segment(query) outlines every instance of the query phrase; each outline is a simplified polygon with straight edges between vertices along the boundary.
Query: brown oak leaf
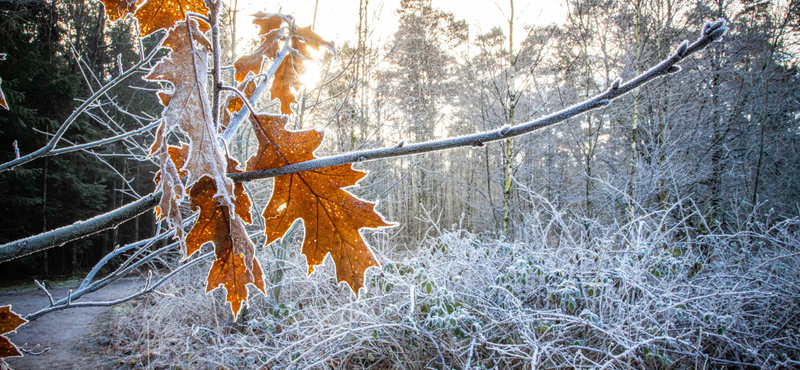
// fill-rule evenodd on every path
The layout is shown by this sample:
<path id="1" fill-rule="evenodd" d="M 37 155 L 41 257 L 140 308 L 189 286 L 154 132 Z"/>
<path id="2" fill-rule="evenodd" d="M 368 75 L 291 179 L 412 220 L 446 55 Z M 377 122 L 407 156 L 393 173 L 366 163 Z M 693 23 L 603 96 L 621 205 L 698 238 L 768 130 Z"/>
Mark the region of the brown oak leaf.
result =
<path id="1" fill-rule="evenodd" d="M 254 246 L 245 229 L 244 222 L 250 222 L 250 198 L 245 194 L 243 184 L 235 184 L 227 178 L 226 173 L 236 171 L 238 163 L 228 158 L 212 120 L 212 113 L 206 87 L 208 76 L 206 62 L 211 45 L 200 30 L 198 22 L 193 20 L 188 23 L 184 21 L 177 22 L 162 44 L 172 49 L 168 57 L 163 58 L 145 78 L 149 80 L 168 81 L 173 85 L 171 90 L 161 95 L 166 106 L 162 114 L 163 123 L 159 128 L 151 152 L 161 160 L 159 183 L 164 194 L 159 205 L 161 218 L 165 214 L 176 228 L 179 237 L 181 237 L 181 216 L 178 207 L 184 188 L 188 188 L 192 211 L 199 211 L 198 218 L 191 230 L 182 240 L 185 254 L 188 258 L 208 242 L 214 242 L 216 259 L 209 274 L 207 290 L 211 291 L 222 285 L 227 291 L 227 297 L 235 316 L 247 298 L 247 284 L 255 284 L 261 291 L 265 290 L 261 269 L 254 257 Z M 167 145 L 167 136 L 174 131 L 190 141 L 179 148 Z"/>
<path id="2" fill-rule="evenodd" d="M 124 19 L 128 15 L 134 13 L 137 6 L 139 2 L 138 0 L 103 0 L 104 7 L 107 15 L 110 21 L 115 21 L 119 19 Z"/>
<path id="3" fill-rule="evenodd" d="M 226 102 L 227 104 L 225 105 L 230 113 L 235 113 L 239 111 L 244 105 L 244 103 L 238 94 L 230 94 Z M 252 95 L 256 88 L 253 75 L 249 75 L 250 77 L 241 82 L 236 88 L 244 94 L 248 98 Z"/>
<path id="4" fill-rule="evenodd" d="M 281 113 L 286 114 L 293 114 L 290 103 L 297 103 L 296 94 L 302 83 L 299 78 L 305 71 L 301 57 L 292 53 L 288 53 L 284 58 L 275 73 L 270 91 L 272 100 L 279 99 L 280 103 Z"/>
<path id="5" fill-rule="evenodd" d="M 251 212 L 252 203 L 250 197 L 245 192 L 244 184 L 239 182 L 234 183 L 234 198 L 235 212 L 242 221 L 248 224 L 252 224 Z M 228 157 L 228 173 L 238 173 L 243 171 L 238 169 L 239 164 L 235 159 Z"/>
<path id="6" fill-rule="evenodd" d="M 2 78 L 0 78 L 0 106 L 4 107 L 7 110 L 9 110 L 9 106 L 8 105 L 4 94 L 2 90 Z"/>
<path id="7" fill-rule="evenodd" d="M 310 26 L 308 27 L 304 27 L 298 28 L 294 31 L 293 35 L 302 41 L 302 43 L 297 44 L 295 48 L 302 54 L 311 57 L 311 54 L 307 51 L 306 46 L 318 51 L 320 47 L 327 47 L 332 53 L 336 54 L 336 50 L 333 41 L 326 41 L 316 33 L 312 31 Z"/>
<path id="8" fill-rule="evenodd" d="M 207 293 L 216 289 L 221 285 L 227 290 L 227 301 L 231 303 L 233 314 L 237 316 L 242 304 L 248 297 L 247 284 L 251 284 L 264 293 L 265 289 L 261 268 L 254 256 L 255 247 L 248 237 L 241 217 L 246 207 L 249 220 L 250 199 L 241 190 L 239 198 L 233 202 L 224 197 L 219 197 L 216 182 L 208 176 L 203 176 L 190 190 L 192 209 L 201 211 L 198 219 L 192 229 L 186 237 L 187 257 L 198 251 L 204 243 L 214 242 L 216 258 L 207 278 Z"/>
<path id="9" fill-rule="evenodd" d="M 288 24 L 288 23 L 292 23 L 292 17 L 279 13 L 270 13 L 258 12 L 255 14 L 253 14 L 254 18 L 253 23 L 260 27 L 259 35 L 265 35 L 272 31 L 280 28 L 284 22 Z"/>
<path id="10" fill-rule="evenodd" d="M 336 51 L 333 42 L 329 42 L 324 40 L 317 34 L 312 31 L 310 27 L 303 27 L 301 28 L 292 28 L 290 46 L 295 50 L 287 54 L 275 73 L 270 92 L 272 99 L 279 99 L 281 107 L 281 113 L 286 114 L 292 114 L 290 103 L 297 103 L 296 95 L 302 83 L 299 79 L 301 75 L 305 73 L 304 60 L 313 58 L 308 48 L 310 47 L 317 50 L 321 47 L 325 47 L 330 49 L 335 55 Z"/>
<path id="11" fill-rule="evenodd" d="M 4 335 L 11 332 L 15 332 L 18 327 L 28 322 L 11 310 L 11 305 L 0 307 L 0 358 L 13 357 L 22 355 L 14 344 L 9 341 Z"/>
<path id="12" fill-rule="evenodd" d="M 239 111 L 245 104 L 238 94 L 233 93 L 227 96 L 225 102 L 221 105 L 220 120 L 220 127 L 219 131 L 220 133 L 224 132 L 227 127 L 230 123 L 233 114 Z M 246 97 L 250 97 L 256 89 L 256 85 L 254 81 L 255 75 L 249 73 L 244 81 L 240 82 L 236 88 L 243 93 Z"/>
<path id="13" fill-rule="evenodd" d="M 157 96 L 159 99 L 160 103 L 164 106 L 168 106 L 170 101 L 173 95 L 169 92 L 163 91 L 159 91 L 157 92 Z"/>
<path id="14" fill-rule="evenodd" d="M 206 94 L 206 86 L 208 75 L 206 64 L 208 51 L 212 46 L 198 28 L 198 22 L 192 21 L 190 25 L 181 20 L 170 32 L 165 40 L 164 45 L 172 48 L 170 55 L 162 59 L 144 79 L 155 81 L 170 81 L 173 85 L 173 90 L 169 93 L 171 97 L 162 114 L 164 126 L 160 135 L 164 137 L 174 130 L 179 130 L 190 139 L 190 148 L 185 168 L 188 173 L 187 185 L 191 185 L 204 175 L 215 177 L 224 177 L 227 165 L 223 151 L 218 142 L 216 130 L 213 125 L 210 103 Z"/>
<path id="15" fill-rule="evenodd" d="M 254 51 L 237 59 L 234 63 L 234 67 L 236 72 L 235 77 L 236 81 L 242 82 L 249 72 L 256 74 L 260 73 L 263 62 L 263 58 L 274 59 L 280 47 L 279 41 L 283 36 L 283 29 L 275 29 L 262 36 L 262 42 Z"/>
<path id="16" fill-rule="evenodd" d="M 165 124 L 162 122 L 157 131 L 156 135 L 156 139 L 150 149 L 150 153 L 160 160 L 160 169 L 155 176 L 154 181 L 157 185 L 157 189 L 161 189 L 162 195 L 159 204 L 155 207 L 156 219 L 160 221 L 167 218 L 176 226 L 175 229 L 176 237 L 182 241 L 184 234 L 182 226 L 183 220 L 179 207 L 180 201 L 183 197 L 184 191 L 184 187 L 180 180 L 181 177 L 185 176 L 185 171 L 182 176 L 178 171 L 182 166 L 189 148 L 186 144 L 180 148 L 165 145 L 163 131 Z M 181 242 L 181 248 L 185 251 L 185 244 Z"/>
<path id="17" fill-rule="evenodd" d="M 138 20 L 139 26 L 139 32 L 141 37 L 147 36 L 160 29 L 170 29 L 179 21 L 185 20 L 187 11 L 202 14 L 206 14 L 210 11 L 206 6 L 204 0 L 149 0 L 136 10 L 135 16 Z"/>
<path id="18" fill-rule="evenodd" d="M 266 223 L 267 245 L 283 236 L 295 220 L 302 219 L 304 223 L 305 233 L 302 251 L 306 255 L 310 273 L 314 271 L 314 266 L 322 263 L 327 254 L 331 254 L 336 267 L 338 282 L 345 281 L 356 294 L 363 285 L 365 270 L 370 267 L 379 265 L 372 252 L 360 234 L 359 229 L 389 226 L 374 209 L 375 204 L 358 199 L 343 189 L 357 183 L 367 173 L 355 170 L 348 164 L 276 177 L 271 198 L 263 213 Z M 313 152 L 323 141 L 323 133 L 317 130 L 289 131 L 284 128 L 290 117 L 283 115 L 258 114 L 250 116 L 259 144 L 257 154 L 249 159 L 246 167 L 248 171 L 262 169 L 274 168 L 315 159 Z"/>

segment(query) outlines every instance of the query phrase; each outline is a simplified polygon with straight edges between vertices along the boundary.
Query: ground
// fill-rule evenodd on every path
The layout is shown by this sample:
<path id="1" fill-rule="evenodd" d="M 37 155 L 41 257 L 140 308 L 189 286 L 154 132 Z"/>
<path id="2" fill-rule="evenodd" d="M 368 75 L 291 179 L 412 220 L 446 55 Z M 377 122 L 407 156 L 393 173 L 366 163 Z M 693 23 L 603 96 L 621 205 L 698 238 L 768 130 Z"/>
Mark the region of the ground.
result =
<path id="1" fill-rule="evenodd" d="M 121 308 L 117 306 L 112 308 L 104 307 L 79 308 L 50 313 L 20 327 L 17 333 L 12 333 L 7 335 L 10 340 L 19 346 L 28 345 L 24 348 L 33 349 L 38 344 L 37 352 L 44 348 L 51 349 L 40 356 L 26 356 L 6 359 L 8 363 L 14 370 L 39 369 L 116 369 L 122 364 L 105 355 L 112 340 L 103 334 L 108 323 Z M 26 287 L 0 292 L 0 306 L 11 304 L 13 311 L 23 316 L 48 306 L 48 298 L 42 290 Z M 79 301 L 106 301 L 120 298 L 132 294 L 144 284 L 144 279 L 123 279 L 99 291 L 82 297 Z M 56 299 L 63 298 L 70 289 L 76 289 L 80 281 L 73 280 L 55 285 L 49 289 Z"/>

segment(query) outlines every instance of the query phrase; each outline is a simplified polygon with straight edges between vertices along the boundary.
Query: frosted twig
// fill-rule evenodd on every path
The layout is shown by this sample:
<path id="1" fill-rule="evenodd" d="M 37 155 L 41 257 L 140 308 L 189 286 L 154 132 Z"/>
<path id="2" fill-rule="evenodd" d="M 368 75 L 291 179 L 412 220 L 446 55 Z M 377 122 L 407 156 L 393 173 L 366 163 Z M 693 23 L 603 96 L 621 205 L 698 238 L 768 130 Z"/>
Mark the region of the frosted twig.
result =
<path id="1" fill-rule="evenodd" d="M 44 285 L 37 280 L 34 280 L 35 284 L 41 289 L 45 292 L 44 293 L 48 296 L 50 306 L 53 306 L 54 304 L 53 298 L 52 295 Z"/>
<path id="2" fill-rule="evenodd" d="M 161 42 L 143 59 L 138 62 L 132 67 L 112 80 L 94 93 L 75 110 L 61 125 L 50 141 L 45 146 L 38 150 L 29 154 L 4 163 L 0 165 L 0 172 L 11 169 L 22 164 L 27 163 L 35 159 L 45 155 L 53 150 L 67 130 L 76 119 L 82 113 L 97 99 L 103 95 L 112 88 L 128 77 L 139 71 L 141 67 L 150 61 L 157 53 L 160 48 Z"/>
<path id="3" fill-rule="evenodd" d="M 675 72 L 672 68 L 688 56 L 703 49 L 712 42 L 721 38 L 727 30 L 724 19 L 707 25 L 699 38 L 691 44 L 685 42 L 670 56 L 655 66 L 616 88 L 610 88 L 592 98 L 541 118 L 512 127 L 503 127 L 496 130 L 444 139 L 405 145 L 400 147 L 394 146 L 385 148 L 352 152 L 303 162 L 275 168 L 227 174 L 235 181 L 247 181 L 335 166 L 350 163 L 411 155 L 454 148 L 482 145 L 486 143 L 527 134 L 536 130 L 553 125 L 589 111 L 607 106 L 612 101 L 657 78 Z M 258 96 L 254 93 L 250 99 Z"/>

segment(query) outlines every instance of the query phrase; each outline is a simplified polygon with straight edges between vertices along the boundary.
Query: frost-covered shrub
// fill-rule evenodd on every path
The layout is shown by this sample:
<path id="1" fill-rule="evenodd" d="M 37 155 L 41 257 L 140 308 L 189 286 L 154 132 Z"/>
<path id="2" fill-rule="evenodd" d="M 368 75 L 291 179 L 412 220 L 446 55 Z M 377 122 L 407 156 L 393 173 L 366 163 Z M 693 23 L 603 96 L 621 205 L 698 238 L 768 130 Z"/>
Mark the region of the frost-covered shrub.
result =
<path id="1" fill-rule="evenodd" d="M 356 299 L 345 285 L 336 285 L 328 262 L 308 278 L 297 245 L 289 245 L 282 278 L 276 282 L 281 294 L 257 295 L 241 322 L 233 324 L 220 296 L 203 296 L 204 286 L 176 280 L 162 296 L 154 296 L 119 321 L 117 343 L 127 363 L 137 363 L 154 368 L 170 366 L 201 368 L 451 368 L 674 368 L 727 367 L 796 368 L 800 363 L 799 303 L 800 299 L 800 222 L 797 218 L 771 224 L 745 223 L 734 233 L 698 233 L 684 221 L 669 223 L 659 211 L 622 225 L 596 226 L 590 236 L 576 232 L 581 225 L 552 212 L 546 224 L 531 220 L 524 231 L 526 242 L 511 243 L 462 231 L 439 232 L 411 250 L 393 244 L 386 234 L 373 235 L 383 267 L 369 271 L 366 287 Z M 276 264 L 266 248 L 259 257 L 266 270 L 275 270 Z M 553 224 L 568 231 L 553 247 Z M 202 275 L 203 267 L 190 274 Z"/>

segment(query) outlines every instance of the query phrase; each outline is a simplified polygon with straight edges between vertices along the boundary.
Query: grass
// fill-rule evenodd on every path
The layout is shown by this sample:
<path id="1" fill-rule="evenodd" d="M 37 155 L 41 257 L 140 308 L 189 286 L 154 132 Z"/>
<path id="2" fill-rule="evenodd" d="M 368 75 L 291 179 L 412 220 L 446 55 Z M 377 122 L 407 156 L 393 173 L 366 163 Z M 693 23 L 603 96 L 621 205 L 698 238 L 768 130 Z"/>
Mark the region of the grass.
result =
<path id="1" fill-rule="evenodd" d="M 444 230 L 433 224 L 432 233 L 415 248 L 400 248 L 383 232 L 370 235 L 383 268 L 368 270 L 366 288 L 357 299 L 344 284 L 336 284 L 330 260 L 309 277 L 296 240 L 288 246 L 283 277 L 277 281 L 272 247 L 262 249 L 258 256 L 273 285 L 269 295 L 253 294 L 247 312 L 235 323 L 220 291 L 204 295 L 204 276 L 209 266 L 199 266 L 169 282 L 162 295 L 146 297 L 138 306 L 113 324 L 114 343 L 123 362 L 142 368 L 286 368 L 475 368 L 599 368 L 603 369 L 748 368 L 780 369 L 800 367 L 800 306 L 800 220 L 795 218 L 776 222 L 746 222 L 728 230 L 701 231 L 694 225 L 701 215 L 689 213 L 677 219 L 666 211 L 651 212 L 625 224 L 596 225 L 587 233 L 585 220 L 569 219 L 564 211 L 544 204 L 541 213 L 529 217 L 518 231 L 519 241 L 509 242 L 460 230 Z"/>

